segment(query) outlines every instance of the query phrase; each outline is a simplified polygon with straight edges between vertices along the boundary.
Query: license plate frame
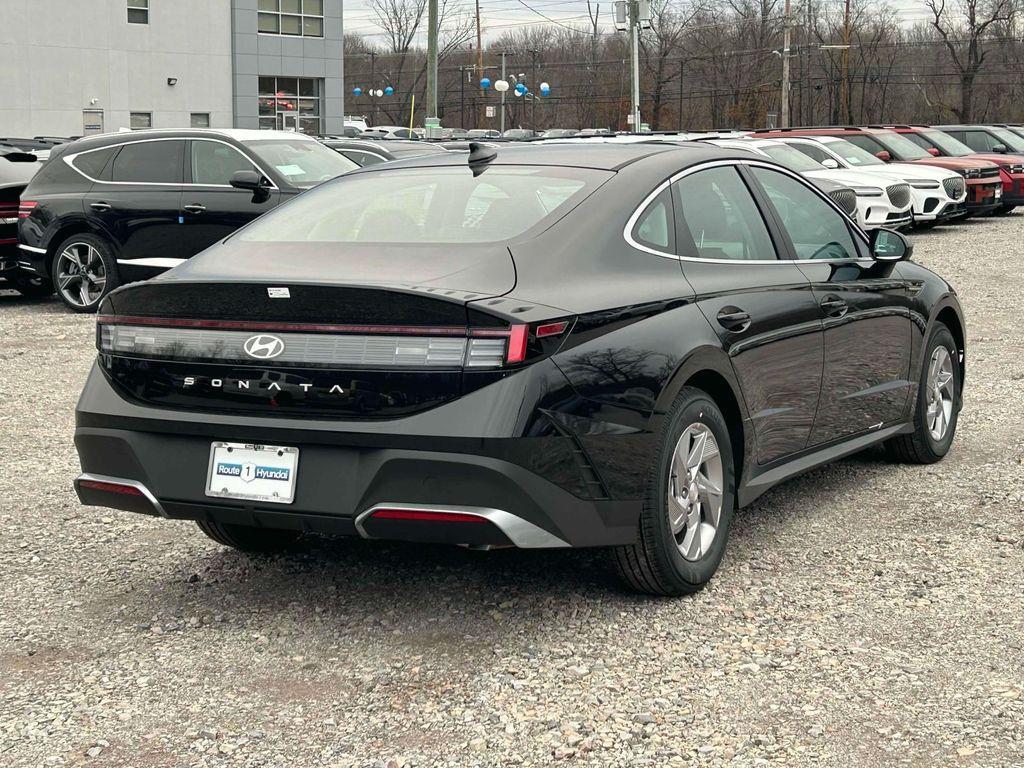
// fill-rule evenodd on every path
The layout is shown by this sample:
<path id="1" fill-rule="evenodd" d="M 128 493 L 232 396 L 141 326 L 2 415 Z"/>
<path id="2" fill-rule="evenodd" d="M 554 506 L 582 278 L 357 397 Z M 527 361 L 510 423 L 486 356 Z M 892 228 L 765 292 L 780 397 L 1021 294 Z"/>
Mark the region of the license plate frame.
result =
<path id="1" fill-rule="evenodd" d="M 255 503 L 292 504 L 295 498 L 299 457 L 298 447 L 224 441 L 212 441 L 210 451 L 205 489 L 206 497 L 228 499 Z"/>

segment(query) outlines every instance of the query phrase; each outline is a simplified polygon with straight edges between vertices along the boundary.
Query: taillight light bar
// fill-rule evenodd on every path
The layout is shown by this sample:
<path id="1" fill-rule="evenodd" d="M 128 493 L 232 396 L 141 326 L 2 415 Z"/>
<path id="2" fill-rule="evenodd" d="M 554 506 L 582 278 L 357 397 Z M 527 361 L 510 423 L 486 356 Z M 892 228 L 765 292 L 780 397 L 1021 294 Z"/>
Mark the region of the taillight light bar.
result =
<path id="1" fill-rule="evenodd" d="M 143 492 L 138 488 L 134 486 L 125 484 L 84 479 L 79 481 L 79 485 L 85 488 L 124 495 L 139 496 L 144 496 Z"/>
<path id="2" fill-rule="evenodd" d="M 371 513 L 370 518 L 375 519 L 381 519 L 441 523 L 484 523 L 488 522 L 486 518 L 470 513 L 407 509 L 395 509 L 381 508 Z"/>
<path id="3" fill-rule="evenodd" d="M 18 212 L 18 218 L 23 219 L 28 218 L 37 206 L 39 202 L 28 200 L 19 201 Z"/>

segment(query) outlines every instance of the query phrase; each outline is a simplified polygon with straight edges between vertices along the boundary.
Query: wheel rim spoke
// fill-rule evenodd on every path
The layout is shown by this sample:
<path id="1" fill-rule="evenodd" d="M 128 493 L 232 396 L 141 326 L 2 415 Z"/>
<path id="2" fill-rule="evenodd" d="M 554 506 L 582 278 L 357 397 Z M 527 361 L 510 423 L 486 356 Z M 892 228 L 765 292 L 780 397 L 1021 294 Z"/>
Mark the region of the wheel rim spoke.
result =
<path id="1" fill-rule="evenodd" d="M 929 432 L 932 438 L 937 441 L 944 439 L 952 421 L 953 405 L 955 394 L 955 378 L 952 359 L 948 350 L 943 346 L 937 346 L 930 359 L 926 383 L 929 399 L 926 410 L 926 420 Z"/>
<path id="2" fill-rule="evenodd" d="M 724 493 L 724 477 L 720 449 L 713 433 L 704 423 L 696 422 L 685 429 L 679 438 L 673 454 L 667 497 L 667 506 L 669 525 L 681 555 L 688 561 L 697 561 L 709 552 L 715 539 L 720 522 Z"/>

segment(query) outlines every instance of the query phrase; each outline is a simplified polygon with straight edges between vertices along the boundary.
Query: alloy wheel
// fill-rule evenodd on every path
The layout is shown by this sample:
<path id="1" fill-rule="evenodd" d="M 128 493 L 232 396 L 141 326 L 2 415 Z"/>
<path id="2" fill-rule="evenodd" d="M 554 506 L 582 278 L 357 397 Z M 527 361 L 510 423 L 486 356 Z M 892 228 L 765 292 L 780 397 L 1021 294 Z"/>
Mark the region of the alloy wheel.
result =
<path id="1" fill-rule="evenodd" d="M 954 377 L 952 359 L 946 347 L 939 344 L 932 353 L 927 376 L 927 426 L 932 439 L 939 443 L 946 435 L 952 418 L 954 391 Z"/>
<path id="2" fill-rule="evenodd" d="M 698 422 L 690 425 L 679 438 L 673 454 L 667 494 L 670 527 L 678 548 L 685 560 L 697 561 L 710 550 L 718 530 L 722 507 L 724 476 L 720 451 L 714 435 L 706 425 Z"/>
<path id="3" fill-rule="evenodd" d="M 103 295 L 107 277 L 105 267 L 99 251 L 93 246 L 87 243 L 71 243 L 59 256 L 55 273 L 57 288 L 65 300 L 76 307 L 87 308 L 96 303 Z"/>

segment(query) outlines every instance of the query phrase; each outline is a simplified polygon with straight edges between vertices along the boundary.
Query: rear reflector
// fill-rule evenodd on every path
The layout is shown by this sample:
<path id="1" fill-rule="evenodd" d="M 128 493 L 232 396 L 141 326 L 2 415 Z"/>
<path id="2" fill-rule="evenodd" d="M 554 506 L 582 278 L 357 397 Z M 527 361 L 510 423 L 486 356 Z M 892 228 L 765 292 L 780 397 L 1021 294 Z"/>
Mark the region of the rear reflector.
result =
<path id="1" fill-rule="evenodd" d="M 549 323 L 538 326 L 536 330 L 536 337 L 539 339 L 553 336 L 557 336 L 563 333 L 568 326 L 568 321 L 561 321 L 559 322 Z"/>
<path id="2" fill-rule="evenodd" d="M 95 490 L 125 495 L 140 496 L 144 495 L 141 490 L 134 486 L 124 484 L 107 482 L 92 480 L 81 480 L 79 483 L 80 487 Z"/>
<path id="3" fill-rule="evenodd" d="M 28 218 L 31 214 L 34 208 L 38 205 L 38 201 L 20 201 L 18 211 L 18 218 Z"/>
<path id="4" fill-rule="evenodd" d="M 487 523 L 486 518 L 469 513 L 463 513 L 423 510 L 391 509 L 378 509 L 369 516 L 374 519 L 382 519 L 447 523 Z"/>

